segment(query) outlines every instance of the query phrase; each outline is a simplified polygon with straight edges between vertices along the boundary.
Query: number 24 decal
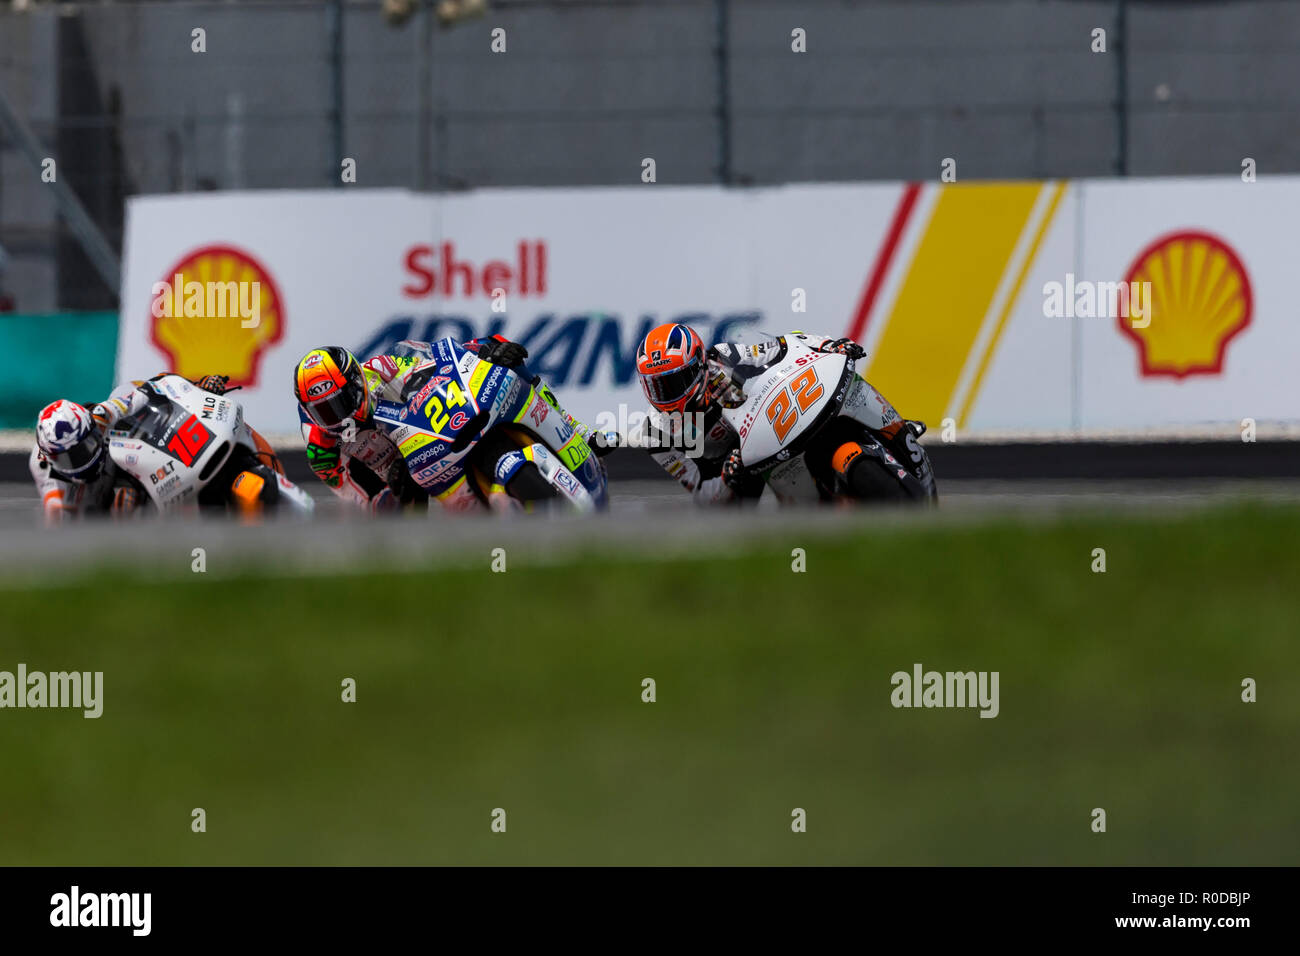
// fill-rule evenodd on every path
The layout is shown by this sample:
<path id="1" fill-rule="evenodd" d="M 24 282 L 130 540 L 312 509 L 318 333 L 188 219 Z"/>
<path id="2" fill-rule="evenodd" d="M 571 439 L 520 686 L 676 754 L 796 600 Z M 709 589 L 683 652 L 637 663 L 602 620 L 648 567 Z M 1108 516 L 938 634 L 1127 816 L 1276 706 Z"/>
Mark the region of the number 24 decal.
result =
<path id="1" fill-rule="evenodd" d="M 772 425 L 778 441 L 784 442 L 801 413 L 806 412 L 824 393 L 824 387 L 818 382 L 816 370 L 809 368 L 796 377 L 787 388 L 783 388 L 771 400 L 765 410 L 766 418 Z"/>
<path id="2" fill-rule="evenodd" d="M 444 410 L 442 400 L 435 393 L 424 406 L 424 415 L 429 419 L 434 431 L 440 433 L 448 424 L 451 416 Z M 466 405 L 467 400 L 463 392 L 455 381 L 450 381 L 445 388 L 447 399 L 446 405 L 448 409 Z"/>

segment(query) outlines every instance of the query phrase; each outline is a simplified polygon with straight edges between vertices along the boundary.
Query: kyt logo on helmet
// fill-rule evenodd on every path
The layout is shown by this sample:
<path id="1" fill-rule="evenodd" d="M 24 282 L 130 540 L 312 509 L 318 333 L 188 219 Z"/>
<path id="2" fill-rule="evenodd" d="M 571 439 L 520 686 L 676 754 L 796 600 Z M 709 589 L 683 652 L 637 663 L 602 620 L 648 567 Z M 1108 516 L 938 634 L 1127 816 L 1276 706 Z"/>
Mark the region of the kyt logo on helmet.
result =
<path id="1" fill-rule="evenodd" d="M 354 419 L 359 424 L 364 424 L 370 415 L 370 396 L 360 364 L 348 350 L 336 345 L 310 351 L 299 363 L 295 370 L 295 396 L 300 405 L 315 424 L 328 431 L 338 431 L 348 419 Z"/>

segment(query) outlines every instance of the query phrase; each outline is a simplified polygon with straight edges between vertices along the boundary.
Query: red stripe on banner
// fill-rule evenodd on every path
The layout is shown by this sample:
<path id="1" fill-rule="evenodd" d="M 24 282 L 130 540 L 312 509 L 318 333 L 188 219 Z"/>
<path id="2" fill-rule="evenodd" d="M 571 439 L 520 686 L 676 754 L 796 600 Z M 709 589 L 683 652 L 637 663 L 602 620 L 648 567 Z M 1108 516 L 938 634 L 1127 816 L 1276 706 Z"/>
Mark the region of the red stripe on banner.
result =
<path id="1" fill-rule="evenodd" d="M 884 242 L 880 249 L 847 335 L 851 340 L 858 341 L 865 330 L 871 311 L 905 226 L 919 195 L 921 183 L 910 183 L 906 187 L 895 212 Z"/>

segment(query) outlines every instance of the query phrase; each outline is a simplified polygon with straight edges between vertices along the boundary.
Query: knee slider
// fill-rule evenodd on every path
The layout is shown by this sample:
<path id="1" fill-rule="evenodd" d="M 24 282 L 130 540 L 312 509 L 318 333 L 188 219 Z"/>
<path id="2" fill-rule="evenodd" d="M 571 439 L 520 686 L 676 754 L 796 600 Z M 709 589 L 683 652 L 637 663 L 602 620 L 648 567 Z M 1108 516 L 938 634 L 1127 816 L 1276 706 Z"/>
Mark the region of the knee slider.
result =
<path id="1" fill-rule="evenodd" d="M 264 464 L 253 468 L 242 471 L 236 476 L 231 485 L 231 495 L 236 506 L 242 513 L 255 513 L 261 511 L 264 506 L 275 502 L 280 494 L 273 470 Z"/>
<path id="2" fill-rule="evenodd" d="M 861 456 L 865 450 L 861 444 L 855 441 L 841 443 L 832 456 L 832 467 L 837 474 L 842 477 L 847 477 L 850 468 Z"/>

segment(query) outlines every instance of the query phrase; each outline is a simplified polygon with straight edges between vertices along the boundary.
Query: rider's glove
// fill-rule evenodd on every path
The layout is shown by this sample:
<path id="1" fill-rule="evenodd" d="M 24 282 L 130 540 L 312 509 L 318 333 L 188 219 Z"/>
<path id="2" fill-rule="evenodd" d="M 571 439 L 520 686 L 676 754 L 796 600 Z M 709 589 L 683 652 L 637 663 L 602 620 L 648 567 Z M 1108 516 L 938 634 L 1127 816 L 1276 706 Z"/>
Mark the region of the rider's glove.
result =
<path id="1" fill-rule="evenodd" d="M 762 495 L 765 485 L 765 481 L 762 476 L 748 473 L 742 462 L 740 449 L 733 449 L 723 463 L 720 476 L 724 484 L 734 494 L 736 501 L 753 500 Z"/>
<path id="2" fill-rule="evenodd" d="M 598 458 L 603 458 L 621 445 L 622 439 L 616 431 L 602 431 L 592 430 L 586 434 L 585 438 L 593 453 Z"/>
<path id="3" fill-rule="evenodd" d="M 730 372 L 720 364 L 709 362 L 706 380 L 704 401 L 706 406 L 716 402 L 727 408 L 737 407 L 743 400 L 743 392 L 739 385 L 734 381 Z"/>
<path id="4" fill-rule="evenodd" d="M 494 339 L 490 339 L 481 345 L 477 354 L 479 358 L 492 364 L 504 366 L 508 368 L 515 369 L 522 365 L 528 354 L 527 350 L 520 344 L 508 341 L 504 342 Z"/>
<path id="5" fill-rule="evenodd" d="M 722 466 L 721 473 L 722 480 L 733 492 L 740 494 L 747 483 L 745 477 L 739 449 L 734 449 L 729 454 Z"/>
<path id="6" fill-rule="evenodd" d="M 101 403 L 93 406 L 90 411 L 93 423 L 97 426 L 102 433 L 106 433 L 112 424 L 112 418 L 107 408 Z"/>
<path id="7" fill-rule="evenodd" d="M 228 387 L 229 375 L 206 375 L 193 381 L 200 388 L 218 395 L 222 395 L 229 391 L 235 390 Z"/>
<path id="8" fill-rule="evenodd" d="M 662 451 L 671 447 L 669 437 L 656 421 L 651 417 L 647 417 L 643 421 L 638 430 L 632 432 L 629 444 L 633 447 L 640 447 L 652 454 Z"/>
<path id="9" fill-rule="evenodd" d="M 849 338 L 842 338 L 823 343 L 818 350 L 825 353 L 843 354 L 850 360 L 854 361 L 863 358 L 866 354 L 865 349 Z"/>
<path id="10" fill-rule="evenodd" d="M 390 467 L 387 478 L 387 485 L 392 494 L 402 505 L 428 497 L 421 486 L 412 478 L 404 458 L 397 458 Z"/>

